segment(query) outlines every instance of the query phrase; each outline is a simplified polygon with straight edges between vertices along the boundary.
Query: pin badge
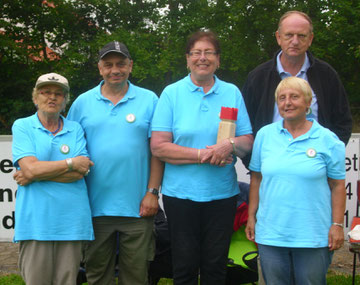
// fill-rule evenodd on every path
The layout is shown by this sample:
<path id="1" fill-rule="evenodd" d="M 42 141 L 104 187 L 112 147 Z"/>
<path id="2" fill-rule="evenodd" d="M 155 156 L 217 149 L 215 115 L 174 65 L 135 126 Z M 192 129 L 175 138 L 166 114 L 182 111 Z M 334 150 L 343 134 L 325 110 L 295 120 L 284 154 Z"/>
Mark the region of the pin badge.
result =
<path id="1" fill-rule="evenodd" d="M 68 145 L 64 144 L 62 145 L 61 145 L 60 149 L 61 153 L 66 154 L 68 154 L 70 150 L 70 147 Z"/>
<path id="2" fill-rule="evenodd" d="M 133 123 L 134 122 L 136 118 L 135 115 L 130 113 L 130 115 L 129 113 L 126 117 L 126 121 L 130 123 Z"/>
<path id="3" fill-rule="evenodd" d="M 306 155 L 311 158 L 314 158 L 315 157 L 317 153 L 315 149 L 311 148 L 310 148 L 306 151 Z"/>

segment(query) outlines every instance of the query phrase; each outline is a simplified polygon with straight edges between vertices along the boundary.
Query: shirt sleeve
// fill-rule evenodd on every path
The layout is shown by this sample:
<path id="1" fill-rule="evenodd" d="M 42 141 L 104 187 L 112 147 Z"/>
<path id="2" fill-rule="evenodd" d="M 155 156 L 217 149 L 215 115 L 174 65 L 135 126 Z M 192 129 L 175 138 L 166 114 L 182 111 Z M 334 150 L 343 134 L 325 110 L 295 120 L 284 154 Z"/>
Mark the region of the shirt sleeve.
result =
<path id="1" fill-rule="evenodd" d="M 236 124 L 236 136 L 244 135 L 248 134 L 252 134 L 252 129 L 250 121 L 244 101 L 239 89 L 236 90 L 237 94 L 239 98 L 238 109 L 238 118 Z"/>
<path id="2" fill-rule="evenodd" d="M 332 179 L 345 179 L 346 174 L 345 165 L 345 144 L 341 141 L 334 135 L 328 140 L 332 140 L 335 142 L 334 143 L 330 150 L 330 154 L 326 157 L 327 172 L 327 176 Z"/>
<path id="3" fill-rule="evenodd" d="M 168 92 L 167 91 L 167 87 L 162 93 L 156 107 L 152 122 L 152 131 L 159 131 L 172 132 L 173 126 L 173 111 L 171 99 Z"/>
<path id="4" fill-rule="evenodd" d="M 33 142 L 34 141 L 30 133 L 31 127 L 26 126 L 26 122 L 23 118 L 19 120 L 15 121 L 12 127 L 12 137 L 13 135 L 12 148 L 13 162 L 15 167 L 19 167 L 18 161 L 23 157 L 32 156 L 36 156 L 36 151 L 35 146 Z"/>
<path id="5" fill-rule="evenodd" d="M 253 171 L 257 172 L 261 172 L 261 151 L 262 147 L 263 139 L 264 136 L 262 131 L 260 130 L 257 134 L 255 138 L 250 162 L 249 167 L 250 170 Z"/>
<path id="6" fill-rule="evenodd" d="M 156 108 L 156 107 L 158 103 L 158 98 L 155 93 L 153 96 L 153 102 L 152 100 L 153 105 L 152 107 L 151 122 L 148 132 L 148 136 L 149 138 L 151 137 L 152 127 L 154 115 Z"/>
<path id="7" fill-rule="evenodd" d="M 76 135 L 76 149 L 74 153 L 74 157 L 79 156 L 89 156 L 86 146 L 86 140 L 84 134 L 84 132 L 80 124 L 76 123 L 76 131 L 75 129 Z"/>

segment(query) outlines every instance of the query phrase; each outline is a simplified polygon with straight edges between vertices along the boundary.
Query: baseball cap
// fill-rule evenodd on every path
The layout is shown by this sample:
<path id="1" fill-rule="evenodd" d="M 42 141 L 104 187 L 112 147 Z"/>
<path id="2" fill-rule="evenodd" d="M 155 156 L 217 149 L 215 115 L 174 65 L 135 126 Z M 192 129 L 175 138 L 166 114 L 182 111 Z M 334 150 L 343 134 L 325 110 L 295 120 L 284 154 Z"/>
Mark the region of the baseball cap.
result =
<path id="1" fill-rule="evenodd" d="M 114 52 L 119 53 L 130 59 L 131 59 L 130 53 L 129 52 L 125 44 L 122 43 L 117 41 L 112 41 L 105 45 L 99 52 L 99 58 L 101 59 L 106 55 L 111 52 Z"/>
<path id="2" fill-rule="evenodd" d="M 37 79 L 36 83 L 35 88 L 39 88 L 44 85 L 51 84 L 57 85 L 63 88 L 68 92 L 70 91 L 68 80 L 64 77 L 56 73 L 49 73 L 47 74 L 42 75 Z"/>

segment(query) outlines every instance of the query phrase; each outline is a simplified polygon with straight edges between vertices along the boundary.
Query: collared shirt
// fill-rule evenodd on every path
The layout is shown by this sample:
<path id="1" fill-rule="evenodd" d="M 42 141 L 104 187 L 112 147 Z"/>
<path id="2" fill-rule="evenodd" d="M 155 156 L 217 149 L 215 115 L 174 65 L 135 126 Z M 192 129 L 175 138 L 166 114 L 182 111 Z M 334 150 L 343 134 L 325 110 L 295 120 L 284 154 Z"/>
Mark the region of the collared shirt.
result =
<path id="1" fill-rule="evenodd" d="M 306 117 L 309 119 L 312 118 L 316 120 L 318 120 L 318 105 L 316 95 L 312 89 L 312 100 L 309 112 Z M 305 60 L 300 70 L 296 76 L 305 80 L 308 81 L 307 75 L 306 73 L 308 69 L 310 66 L 310 62 L 307 54 L 305 52 Z M 284 70 L 282 65 L 281 62 L 280 57 L 283 51 L 279 51 L 281 52 L 277 55 L 277 71 L 278 71 L 281 78 L 282 79 L 289 77 L 293 76 L 292 75 Z M 275 122 L 281 120 L 282 118 L 279 113 L 278 108 L 276 103 L 275 101 L 274 109 L 273 122 Z"/>
<path id="2" fill-rule="evenodd" d="M 90 207 L 84 178 L 70 183 L 63 183 L 46 180 L 40 181 L 35 181 L 25 186 L 18 186 L 16 201 L 15 220 L 16 218 L 14 241 L 29 240 L 50 240 L 54 241 L 59 240 L 94 240 Z M 57 161 L 78 156 L 88 156 L 83 130 L 78 123 L 70 121 L 62 117 L 63 123 L 63 129 L 54 136 L 41 123 L 36 113 L 30 117 L 19 119 L 15 121 L 12 128 L 13 138 L 12 149 L 14 166 L 19 167 L 18 161 L 22 158 L 30 156 L 34 156 L 40 161 Z"/>
<path id="3" fill-rule="evenodd" d="M 149 138 L 151 134 L 151 122 L 158 98 L 154 92 L 134 85 L 128 81 L 129 87 L 127 92 L 123 98 L 115 104 L 101 94 L 102 81 L 98 86 L 82 94 L 75 101 L 68 112 L 68 118 L 81 124 L 85 132 L 90 159 L 95 163 L 86 179 L 88 187 L 91 206 L 93 216 L 114 216 L 139 217 L 140 207 L 141 202 L 146 193 L 150 172 L 150 161 L 151 155 L 149 143 Z"/>
<path id="4" fill-rule="evenodd" d="M 205 94 L 202 87 L 196 86 L 189 75 L 184 78 L 166 87 L 161 96 L 155 112 L 152 124 L 152 131 L 158 131 L 171 132 L 173 137 L 173 143 L 182 146 L 200 149 L 216 144 L 219 124 L 220 120 L 219 115 L 222 107 L 238 108 L 238 117 L 236 123 L 236 137 L 252 133 L 250 122 L 242 96 L 239 90 L 235 85 L 222 81 L 215 76 L 215 82 L 211 89 Z M 166 163 L 162 187 L 162 194 L 182 199 L 188 199 L 199 202 L 204 202 L 232 197 L 239 193 L 234 165 L 236 160 L 235 156 L 233 162 L 225 167 L 221 167 L 208 164 L 186 164 L 178 165 Z"/>
<path id="5" fill-rule="evenodd" d="M 328 247 L 328 234 L 332 221 L 331 191 L 328 182 L 328 178 L 337 179 L 345 179 L 345 144 L 338 139 L 334 133 L 323 127 L 315 120 L 309 119 L 312 123 L 310 130 L 304 134 L 294 139 L 288 131 L 283 126 L 283 120 L 267 125 L 259 130 L 255 139 L 250 166 L 251 171 L 261 172 L 262 176 L 259 192 L 259 207 L 256 215 L 257 221 L 255 230 L 257 243 L 274 246 L 295 247 Z"/>

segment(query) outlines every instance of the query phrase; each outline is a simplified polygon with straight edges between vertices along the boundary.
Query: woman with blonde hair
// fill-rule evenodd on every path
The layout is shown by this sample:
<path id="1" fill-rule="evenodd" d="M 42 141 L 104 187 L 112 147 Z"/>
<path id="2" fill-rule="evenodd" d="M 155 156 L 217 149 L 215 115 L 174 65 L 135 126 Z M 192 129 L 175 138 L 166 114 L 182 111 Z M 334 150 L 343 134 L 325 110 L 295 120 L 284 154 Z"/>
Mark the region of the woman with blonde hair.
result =
<path id="1" fill-rule="evenodd" d="M 323 127 L 315 120 L 306 118 L 306 114 L 309 110 L 313 93 L 308 83 L 303 79 L 295 77 L 288 77 L 280 82 L 275 92 L 275 97 L 282 120 L 263 127 L 256 135 L 250 164 L 251 178 L 249 200 L 249 216 L 246 229 L 247 238 L 258 243 L 262 271 L 267 285 L 297 284 L 302 285 L 312 284 L 313 285 L 326 284 L 326 274 L 331 261 L 333 251 L 341 247 L 344 241 L 343 222 L 343 217 L 345 209 L 345 146 L 334 133 Z"/>

